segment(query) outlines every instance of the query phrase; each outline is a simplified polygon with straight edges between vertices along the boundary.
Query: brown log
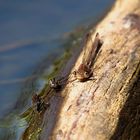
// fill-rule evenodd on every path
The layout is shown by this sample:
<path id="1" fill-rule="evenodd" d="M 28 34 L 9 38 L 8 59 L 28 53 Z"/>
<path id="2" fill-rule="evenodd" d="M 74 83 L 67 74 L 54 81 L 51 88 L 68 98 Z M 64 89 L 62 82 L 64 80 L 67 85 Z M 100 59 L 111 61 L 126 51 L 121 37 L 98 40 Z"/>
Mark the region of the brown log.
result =
<path id="1" fill-rule="evenodd" d="M 62 96 L 64 96 L 64 99 L 51 135 L 49 138 L 53 140 L 120 140 L 140 140 L 140 81 L 139 77 L 140 61 L 140 0 L 118 0 L 114 6 L 109 14 L 105 17 L 101 23 L 97 25 L 96 30 L 92 35 L 93 40 L 95 35 L 98 31 L 103 41 L 103 44 L 94 64 L 92 68 L 95 79 L 82 82 L 75 81 L 68 83 L 62 92 Z M 82 52 L 75 64 L 75 65 L 72 71 L 78 68 L 82 60 L 82 56 L 84 52 Z M 89 42 L 85 49 L 88 50 L 91 46 L 93 42 Z M 47 139 L 44 134 L 41 134 L 41 139 Z M 45 127 L 42 133 L 45 133 Z M 71 80 L 75 77 L 71 77 L 70 81 Z"/>

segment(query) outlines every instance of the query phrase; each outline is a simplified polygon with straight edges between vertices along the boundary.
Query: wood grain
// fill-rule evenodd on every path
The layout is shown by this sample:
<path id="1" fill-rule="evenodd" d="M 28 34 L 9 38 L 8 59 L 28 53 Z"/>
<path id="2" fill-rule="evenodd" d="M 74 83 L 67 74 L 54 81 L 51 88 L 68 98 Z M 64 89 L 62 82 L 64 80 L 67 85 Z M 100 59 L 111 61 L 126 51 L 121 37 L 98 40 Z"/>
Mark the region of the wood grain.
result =
<path id="1" fill-rule="evenodd" d="M 100 52 L 96 59 L 94 66 L 92 67 L 95 79 L 84 82 L 73 81 L 73 82 L 67 84 L 65 88 L 61 94 L 65 97 L 58 115 L 58 118 L 51 136 L 50 135 L 50 139 L 55 140 L 100 140 L 119 139 L 126 140 L 130 139 L 133 140 L 140 139 L 139 133 L 140 129 L 138 125 L 140 122 L 140 101 L 135 102 L 133 95 L 140 99 L 140 95 L 138 95 L 139 90 L 134 85 L 139 83 L 138 78 L 140 66 L 140 0 L 118 0 L 115 5 L 109 13 L 100 24 L 97 25 L 96 30 L 93 34 L 93 39 L 97 31 L 100 34 L 103 44 Z M 75 69 L 77 69 L 81 61 L 84 52 L 82 52 L 77 61 L 72 71 Z M 87 50 L 92 45 L 90 41 L 86 47 Z M 129 106 L 129 111 L 126 110 L 125 106 Z M 131 125 L 130 121 L 133 123 L 136 125 Z"/>

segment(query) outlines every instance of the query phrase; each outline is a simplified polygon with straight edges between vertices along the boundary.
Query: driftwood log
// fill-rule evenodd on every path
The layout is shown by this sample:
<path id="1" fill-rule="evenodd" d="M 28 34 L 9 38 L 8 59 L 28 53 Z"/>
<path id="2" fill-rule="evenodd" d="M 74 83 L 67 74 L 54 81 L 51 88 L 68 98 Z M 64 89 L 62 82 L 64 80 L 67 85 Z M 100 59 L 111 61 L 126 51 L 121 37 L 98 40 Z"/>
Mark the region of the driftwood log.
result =
<path id="1" fill-rule="evenodd" d="M 58 113 L 56 122 L 53 125 L 53 130 L 48 139 L 55 140 L 122 140 L 140 140 L 140 80 L 139 76 L 140 64 L 140 0 L 118 0 L 108 15 L 104 18 L 102 22 L 96 26 L 96 31 L 92 34 L 93 40 L 96 33 L 99 33 L 103 42 L 100 52 L 92 68 L 95 79 L 82 82 L 74 81 L 67 84 L 61 93 L 64 98 L 60 109 Z M 75 64 L 73 70 L 77 69 L 82 60 L 82 56 L 84 52 L 81 53 Z M 40 139 L 47 140 L 48 138 L 44 133 L 50 129 L 45 127 L 41 135 Z M 92 41 L 86 47 L 86 51 L 92 45 Z M 46 121 L 46 116 L 43 121 Z M 70 80 L 74 79 L 72 76 Z M 48 119 L 49 122 L 52 119 Z"/>

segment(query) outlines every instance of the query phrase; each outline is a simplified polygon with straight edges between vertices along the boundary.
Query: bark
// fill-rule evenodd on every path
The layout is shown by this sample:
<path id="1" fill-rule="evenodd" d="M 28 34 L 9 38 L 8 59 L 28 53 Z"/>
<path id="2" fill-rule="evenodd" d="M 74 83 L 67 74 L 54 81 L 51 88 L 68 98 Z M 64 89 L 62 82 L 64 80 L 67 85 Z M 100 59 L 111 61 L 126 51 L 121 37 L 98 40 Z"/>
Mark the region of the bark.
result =
<path id="1" fill-rule="evenodd" d="M 56 122 L 54 126 L 53 132 L 49 138 L 53 140 L 110 140 L 108 139 L 115 140 L 136 140 L 140 139 L 140 93 L 140 82 L 139 78 L 140 60 L 140 0 L 118 0 L 108 15 L 104 18 L 102 22 L 96 26 L 96 31 L 92 34 L 93 40 L 96 33 L 98 32 L 101 37 L 103 44 L 100 51 L 92 68 L 94 75 L 95 79 L 84 82 L 73 81 L 67 84 L 61 93 L 64 98 L 62 103 L 61 108 L 58 113 Z M 78 68 L 82 60 L 82 54 L 85 52 L 81 52 L 80 56 L 78 58 L 72 71 Z M 86 51 L 92 45 L 92 41 L 86 47 Z M 42 135 L 42 139 L 48 139 Z M 71 77 L 70 81 L 71 80 L 75 77 Z M 45 128 L 42 132 L 45 133 Z"/>
<path id="2" fill-rule="evenodd" d="M 139 128 L 140 120 L 140 95 L 137 93 L 140 93 L 140 82 L 138 81 L 140 65 L 140 0 L 118 0 L 115 5 L 111 11 L 103 21 L 97 26 L 95 31 L 92 36 L 94 38 L 96 31 L 100 34 L 103 44 L 101 48 L 101 51 L 94 64 L 93 69 L 95 80 L 90 80 L 86 82 L 82 82 L 74 81 L 67 84 L 65 88 L 62 92 L 62 95 L 65 96 L 60 110 L 58 116 L 53 132 L 50 139 L 65 140 L 96 140 L 121 139 L 125 140 L 129 139 L 134 140 L 140 139 L 140 126 Z M 77 61 L 73 69 L 77 69 L 79 65 L 82 60 L 82 52 Z M 87 50 L 90 45 L 88 43 Z"/>

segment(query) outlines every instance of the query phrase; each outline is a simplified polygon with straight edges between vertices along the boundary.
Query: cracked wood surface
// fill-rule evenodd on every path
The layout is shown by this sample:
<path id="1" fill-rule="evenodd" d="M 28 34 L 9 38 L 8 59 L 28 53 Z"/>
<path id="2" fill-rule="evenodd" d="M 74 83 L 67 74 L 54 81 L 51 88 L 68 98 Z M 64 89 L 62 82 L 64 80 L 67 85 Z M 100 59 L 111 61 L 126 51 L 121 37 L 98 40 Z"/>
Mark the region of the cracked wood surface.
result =
<path id="1" fill-rule="evenodd" d="M 73 82 L 67 84 L 65 88 L 61 93 L 64 98 L 61 109 L 60 109 L 56 123 L 50 139 L 57 140 L 98 140 L 121 139 L 126 140 L 128 139 L 135 140 L 140 138 L 138 135 L 133 135 L 133 131 L 127 124 L 125 125 L 129 128 L 123 127 L 123 122 L 120 127 L 121 133 L 115 134 L 116 129 L 118 126 L 119 121 L 121 112 L 124 107 L 129 97 L 135 93 L 131 92 L 138 77 L 140 65 L 140 0 L 123 0 L 125 1 L 118 0 L 112 10 L 102 22 L 96 27 L 96 31 L 92 35 L 93 39 L 97 31 L 99 33 L 103 42 L 100 52 L 93 67 L 92 68 L 95 79 L 84 82 L 73 81 Z M 84 52 L 82 52 L 77 61 L 73 69 L 73 70 L 77 69 L 79 65 L 82 60 L 82 56 Z M 137 124 L 133 129 L 136 131 L 140 131 L 140 129 Z M 86 47 L 87 51 L 92 44 L 91 41 Z M 132 119 L 131 121 L 135 120 L 135 114 Z M 137 105 L 138 114 L 140 109 L 139 109 Z M 128 114 L 124 114 L 130 116 L 131 112 Z M 140 123 L 140 118 L 137 123 Z M 114 133 L 116 136 L 112 137 Z M 75 77 L 71 77 L 71 81 L 72 79 Z M 132 101 L 131 104 L 135 104 Z M 137 129 L 134 128 L 137 126 Z M 44 140 L 47 138 L 43 138 Z"/>

